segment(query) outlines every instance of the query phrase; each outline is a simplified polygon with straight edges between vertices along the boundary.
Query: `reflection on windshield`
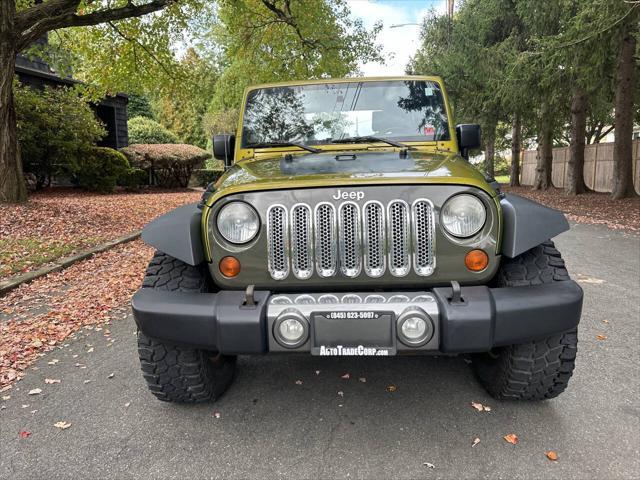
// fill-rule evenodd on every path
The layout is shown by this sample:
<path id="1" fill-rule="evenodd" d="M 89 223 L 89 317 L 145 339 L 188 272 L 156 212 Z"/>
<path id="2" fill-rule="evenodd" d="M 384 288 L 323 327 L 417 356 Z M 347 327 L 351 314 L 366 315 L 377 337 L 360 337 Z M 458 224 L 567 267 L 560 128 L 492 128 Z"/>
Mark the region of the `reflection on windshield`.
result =
<path id="1" fill-rule="evenodd" d="M 294 142 L 305 144 L 325 144 L 335 139 L 364 136 L 378 136 L 400 141 L 429 141 L 449 139 L 449 126 L 442 93 L 437 83 L 428 81 L 379 81 L 275 87 L 254 90 L 249 93 L 243 119 L 243 131 L 242 146 L 246 148 L 259 144 Z"/>

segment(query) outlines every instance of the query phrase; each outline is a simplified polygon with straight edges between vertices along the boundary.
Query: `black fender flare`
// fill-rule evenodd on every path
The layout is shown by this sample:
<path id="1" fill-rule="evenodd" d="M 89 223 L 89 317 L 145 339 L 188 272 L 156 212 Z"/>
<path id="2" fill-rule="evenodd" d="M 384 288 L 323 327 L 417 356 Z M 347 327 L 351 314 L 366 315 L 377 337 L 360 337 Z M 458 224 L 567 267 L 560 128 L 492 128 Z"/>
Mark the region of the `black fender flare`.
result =
<path id="1" fill-rule="evenodd" d="M 147 244 L 161 251 L 190 265 L 195 266 L 205 261 L 205 257 L 201 229 L 201 219 L 202 212 L 198 207 L 196 202 L 173 210 L 157 218 L 145 226 L 142 231 L 141 238 Z"/>
<path id="2" fill-rule="evenodd" d="M 569 223 L 563 213 L 517 195 L 505 194 L 500 200 L 503 216 L 503 232 L 501 253 L 507 257 L 513 258 L 538 245 L 570 229 Z"/>

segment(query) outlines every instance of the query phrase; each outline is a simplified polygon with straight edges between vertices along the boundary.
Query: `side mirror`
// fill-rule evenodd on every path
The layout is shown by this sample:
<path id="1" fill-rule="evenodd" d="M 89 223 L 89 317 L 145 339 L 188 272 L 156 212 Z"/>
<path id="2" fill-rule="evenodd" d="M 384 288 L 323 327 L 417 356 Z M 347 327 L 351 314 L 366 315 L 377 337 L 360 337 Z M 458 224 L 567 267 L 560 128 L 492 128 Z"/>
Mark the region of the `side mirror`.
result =
<path id="1" fill-rule="evenodd" d="M 479 148 L 481 145 L 481 127 L 477 124 L 461 124 L 456 126 L 456 132 L 458 145 L 463 157 L 468 160 L 470 149 Z"/>
<path id="2" fill-rule="evenodd" d="M 231 134 L 223 134 L 219 135 L 214 135 L 213 140 L 213 155 L 215 159 L 223 161 L 225 169 L 230 168 L 233 164 L 235 144 L 235 135 Z"/>

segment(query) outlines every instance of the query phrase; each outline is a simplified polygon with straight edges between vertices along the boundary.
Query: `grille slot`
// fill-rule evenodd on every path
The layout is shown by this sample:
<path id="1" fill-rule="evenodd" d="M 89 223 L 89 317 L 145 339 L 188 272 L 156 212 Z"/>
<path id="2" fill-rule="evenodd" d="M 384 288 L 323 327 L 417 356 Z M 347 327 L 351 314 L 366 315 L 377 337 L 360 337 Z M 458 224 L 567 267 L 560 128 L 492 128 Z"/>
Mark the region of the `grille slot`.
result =
<path id="1" fill-rule="evenodd" d="M 410 267 L 409 249 L 410 241 L 408 210 L 407 204 L 401 200 L 396 200 L 389 203 L 388 210 L 388 230 L 389 252 L 389 269 L 392 274 L 399 277 L 408 274 Z"/>
<path id="2" fill-rule="evenodd" d="M 314 271 L 323 278 L 339 275 L 354 279 L 362 274 L 372 278 L 382 277 L 387 272 L 396 277 L 407 276 L 413 268 L 416 275 L 427 276 L 433 274 L 436 265 L 435 244 L 435 215 L 432 203 L 426 199 L 418 199 L 410 206 L 404 200 L 393 200 L 385 205 L 377 201 L 370 201 L 361 206 L 348 200 L 337 207 L 328 202 L 320 202 L 313 208 L 306 204 L 296 204 L 290 210 L 282 205 L 273 205 L 267 210 L 266 219 L 268 250 L 268 267 L 271 277 L 276 280 L 285 280 L 291 271 L 295 278 L 302 280 L 312 278 Z"/>
<path id="3" fill-rule="evenodd" d="M 316 268 L 319 276 L 324 277 L 330 277 L 336 275 L 337 265 L 337 239 L 336 214 L 334 206 L 328 203 L 319 203 L 315 210 L 315 240 Z"/>
<path id="4" fill-rule="evenodd" d="M 313 271 L 312 249 L 311 214 L 310 208 L 305 205 L 295 205 L 291 211 L 291 261 L 292 271 L 295 277 L 299 279 L 307 279 L 312 275 Z"/>
<path id="5" fill-rule="evenodd" d="M 267 214 L 268 220 L 267 224 L 268 246 L 268 266 L 271 277 L 277 280 L 281 280 L 287 277 L 289 272 L 289 253 L 287 216 L 286 209 L 280 205 L 276 205 L 269 208 Z"/>
<path id="6" fill-rule="evenodd" d="M 368 202 L 364 207 L 363 222 L 364 256 L 364 268 L 368 276 L 373 277 L 380 277 L 385 272 L 385 250 L 384 219 L 384 210 L 382 206 L 379 202 Z"/>
<path id="7" fill-rule="evenodd" d="M 432 274 L 435 268 L 435 258 L 434 254 L 435 246 L 434 225 L 435 221 L 434 216 L 434 210 L 431 202 L 425 199 L 420 199 L 415 201 L 412 207 L 412 213 L 413 217 L 412 221 L 414 244 L 414 269 L 417 274 L 423 276 L 427 276 Z"/>
<path id="8" fill-rule="evenodd" d="M 339 212 L 339 231 L 340 269 L 343 275 L 350 277 L 355 277 L 359 275 L 361 268 L 361 246 L 359 212 L 358 204 L 349 202 L 341 204 Z"/>

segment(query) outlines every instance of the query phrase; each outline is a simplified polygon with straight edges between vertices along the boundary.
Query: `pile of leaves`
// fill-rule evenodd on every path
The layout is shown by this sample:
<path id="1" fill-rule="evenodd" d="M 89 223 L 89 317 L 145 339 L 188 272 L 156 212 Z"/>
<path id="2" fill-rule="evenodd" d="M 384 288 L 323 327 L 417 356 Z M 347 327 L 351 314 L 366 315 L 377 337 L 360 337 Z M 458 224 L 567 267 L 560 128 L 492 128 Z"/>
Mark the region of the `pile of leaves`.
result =
<path id="1" fill-rule="evenodd" d="M 516 194 L 564 212 L 569 220 L 581 223 L 600 224 L 612 229 L 629 231 L 640 234 L 640 197 L 617 200 L 611 200 L 610 194 L 593 192 L 574 196 L 566 196 L 562 190 L 553 188 L 545 191 L 536 191 L 528 187 L 516 187 L 502 186 L 501 189 L 506 192 Z"/>
<path id="2" fill-rule="evenodd" d="M 81 250 L 119 237 L 140 229 L 147 223 L 156 217 L 183 204 L 197 202 L 200 198 L 200 193 L 195 191 L 157 191 L 141 193 L 123 193 L 111 195 L 94 194 L 70 189 L 52 189 L 34 193 L 26 204 L 0 204 L 0 278 L 34 269 L 61 256 L 75 253 Z"/>
<path id="3" fill-rule="evenodd" d="M 146 266 L 152 255 L 152 249 L 138 240 L 109 250 L 59 272 L 42 277 L 20 287 L 0 299 L 0 314 L 10 319 L 3 323 L 0 339 L 0 390 L 5 389 L 17 379 L 21 378 L 28 367 L 45 352 L 55 349 L 71 334 L 84 326 L 105 323 L 115 317 L 123 315 L 122 308 L 127 305 L 134 291 L 140 287 Z"/>
<path id="4" fill-rule="evenodd" d="M 194 169 L 201 167 L 212 155 L 208 152 L 196 146 L 184 144 L 135 144 L 120 150 L 127 157 L 131 165 L 149 172 L 154 179 L 154 184 L 165 187 L 172 187 L 176 186 L 187 187 Z"/>

